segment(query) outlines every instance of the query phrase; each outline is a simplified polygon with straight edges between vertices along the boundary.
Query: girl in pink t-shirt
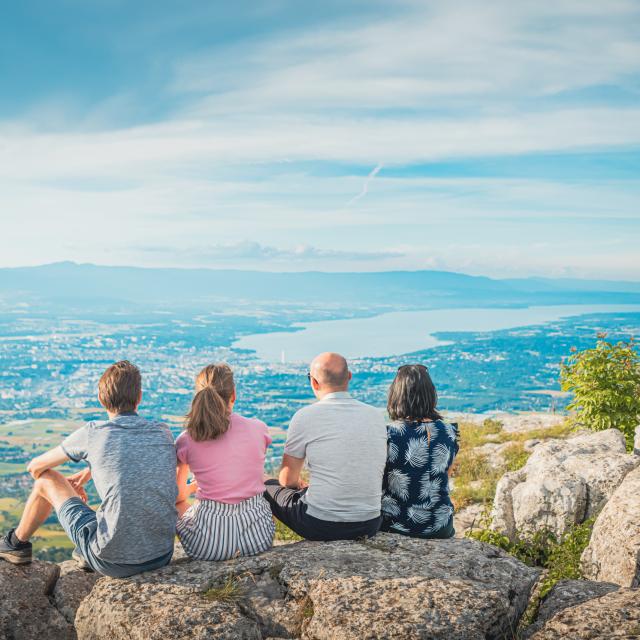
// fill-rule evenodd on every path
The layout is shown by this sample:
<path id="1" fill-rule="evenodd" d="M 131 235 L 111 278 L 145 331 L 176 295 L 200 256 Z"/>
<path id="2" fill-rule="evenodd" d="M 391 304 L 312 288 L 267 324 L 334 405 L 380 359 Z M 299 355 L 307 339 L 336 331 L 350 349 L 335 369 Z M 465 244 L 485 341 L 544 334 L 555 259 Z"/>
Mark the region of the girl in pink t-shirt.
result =
<path id="1" fill-rule="evenodd" d="M 196 378 L 196 393 L 185 421 L 185 431 L 176 439 L 178 496 L 177 508 L 179 515 L 177 530 L 182 546 L 191 558 L 205 560 L 224 560 L 238 556 L 254 555 L 271 548 L 275 527 L 269 505 L 263 497 L 265 452 L 271 441 L 267 426 L 259 420 L 246 418 L 232 412 L 236 394 L 232 370 L 226 363 L 206 366 Z M 190 506 L 186 499 L 196 490 L 196 501 Z M 195 483 L 186 483 L 190 472 L 195 476 Z"/>

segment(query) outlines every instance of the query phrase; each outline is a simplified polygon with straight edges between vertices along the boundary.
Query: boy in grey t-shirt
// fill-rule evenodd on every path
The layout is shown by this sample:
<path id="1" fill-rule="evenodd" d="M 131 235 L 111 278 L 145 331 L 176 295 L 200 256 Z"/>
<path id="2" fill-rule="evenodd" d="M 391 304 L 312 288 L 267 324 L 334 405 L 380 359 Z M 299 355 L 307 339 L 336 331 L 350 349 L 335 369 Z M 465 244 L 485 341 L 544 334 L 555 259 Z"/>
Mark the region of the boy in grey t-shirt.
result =
<path id="1" fill-rule="evenodd" d="M 32 460 L 27 469 L 36 480 L 19 525 L 0 540 L 0 557 L 15 564 L 31 562 L 31 537 L 48 517 L 53 506 L 62 525 L 88 568 L 111 577 L 125 577 L 166 565 L 172 557 L 176 522 L 176 455 L 172 436 L 167 426 L 138 416 L 136 410 L 141 398 L 141 378 L 137 367 L 126 361 L 121 361 L 108 368 L 99 382 L 99 400 L 108 412 L 108 421 L 90 422 L 67 437 L 60 446 Z M 69 460 L 87 460 L 88 468 L 68 478 L 51 469 Z M 87 505 L 83 485 L 92 478 L 102 503 L 96 513 Z"/>

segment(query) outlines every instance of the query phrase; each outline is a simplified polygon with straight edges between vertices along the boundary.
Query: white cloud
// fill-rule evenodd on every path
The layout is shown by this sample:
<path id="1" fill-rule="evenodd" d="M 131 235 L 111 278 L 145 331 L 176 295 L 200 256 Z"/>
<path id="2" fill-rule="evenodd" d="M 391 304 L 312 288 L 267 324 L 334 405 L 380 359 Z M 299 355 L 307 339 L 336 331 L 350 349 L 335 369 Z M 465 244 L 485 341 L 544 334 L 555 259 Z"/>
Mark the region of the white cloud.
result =
<path id="1" fill-rule="evenodd" d="M 134 108 L 135 95 L 114 96 L 82 118 L 66 103 L 54 102 L 29 112 L 21 122 L 0 122 L 0 251 L 5 265 L 66 259 L 160 265 L 165 260 L 231 263 L 291 263 L 292 268 L 349 266 L 364 269 L 390 265 L 407 268 L 438 265 L 494 273 L 523 268 L 554 273 L 562 262 L 589 275 L 605 272 L 640 275 L 640 266 L 629 251 L 637 239 L 638 181 L 465 178 L 389 177 L 408 164 L 508 155 L 629 148 L 640 146 L 640 108 L 630 100 L 607 99 L 608 89 L 633 96 L 635 74 L 640 73 L 639 3 L 622 0 L 600 3 L 565 0 L 553 3 L 495 1 L 481 4 L 469 0 L 453 3 L 415 1 L 389 4 L 383 16 L 355 15 L 347 22 L 257 38 L 177 60 L 167 89 L 181 107 L 152 125 L 110 126 L 110 114 Z M 606 233 L 615 234 L 622 223 L 626 243 L 612 251 L 602 249 L 602 220 L 613 221 Z M 529 251 L 531 244 L 551 237 L 564 236 L 564 249 Z M 581 96 L 584 88 L 603 93 L 597 100 Z M 363 181 L 362 170 L 345 167 L 376 167 Z M 375 178 L 375 197 L 364 197 Z"/>

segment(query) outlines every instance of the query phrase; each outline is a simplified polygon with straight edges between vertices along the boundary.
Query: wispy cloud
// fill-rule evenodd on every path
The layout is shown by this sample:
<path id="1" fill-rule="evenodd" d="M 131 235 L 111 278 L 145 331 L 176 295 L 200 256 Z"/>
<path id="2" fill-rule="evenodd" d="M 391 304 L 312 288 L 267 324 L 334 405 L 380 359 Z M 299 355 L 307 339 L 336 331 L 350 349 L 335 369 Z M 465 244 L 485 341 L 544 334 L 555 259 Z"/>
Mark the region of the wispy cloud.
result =
<path id="1" fill-rule="evenodd" d="M 136 248 L 144 254 L 161 255 L 175 262 L 213 266 L 231 263 L 240 266 L 262 264 L 266 261 L 281 268 L 292 261 L 299 265 L 308 267 L 310 263 L 322 262 L 326 264 L 333 261 L 340 265 L 352 262 L 379 261 L 402 257 L 404 253 L 396 251 L 349 251 L 321 248 L 309 245 L 300 245 L 290 248 L 271 246 L 256 242 L 245 241 L 233 244 L 207 245 L 196 245 L 183 248 L 172 246 L 141 246 Z"/>
<path id="2" fill-rule="evenodd" d="M 371 182 L 384 166 L 382 164 L 378 164 L 367 176 L 363 184 L 362 189 L 359 194 L 353 197 L 347 204 L 347 206 L 350 206 L 362 198 L 367 195 L 369 186 Z"/>

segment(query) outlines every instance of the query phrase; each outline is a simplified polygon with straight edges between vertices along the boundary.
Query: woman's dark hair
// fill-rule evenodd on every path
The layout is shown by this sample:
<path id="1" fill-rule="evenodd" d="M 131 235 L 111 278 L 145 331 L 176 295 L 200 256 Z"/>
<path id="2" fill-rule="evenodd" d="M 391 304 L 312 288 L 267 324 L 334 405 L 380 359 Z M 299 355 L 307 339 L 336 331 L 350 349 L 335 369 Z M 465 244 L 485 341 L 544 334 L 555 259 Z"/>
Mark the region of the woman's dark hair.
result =
<path id="1" fill-rule="evenodd" d="M 426 367 L 418 364 L 400 366 L 389 390 L 387 408 L 390 420 L 433 421 L 443 418 L 436 409 L 438 400 L 437 392 Z"/>

